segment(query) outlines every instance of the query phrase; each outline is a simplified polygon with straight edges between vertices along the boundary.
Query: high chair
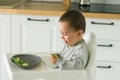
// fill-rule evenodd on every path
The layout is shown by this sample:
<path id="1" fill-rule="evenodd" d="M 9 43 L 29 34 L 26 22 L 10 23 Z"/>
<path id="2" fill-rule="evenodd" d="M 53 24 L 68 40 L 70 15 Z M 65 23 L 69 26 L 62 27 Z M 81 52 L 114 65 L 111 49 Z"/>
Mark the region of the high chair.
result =
<path id="1" fill-rule="evenodd" d="M 41 63 L 37 66 L 34 68 L 26 70 L 21 69 L 11 63 L 10 60 L 11 56 L 15 55 L 13 53 L 9 54 L 7 54 L 4 56 L 4 60 L 6 64 L 5 63 L 6 67 L 6 74 L 4 75 L 8 76 L 9 79 L 3 79 L 6 80 L 96 80 L 95 75 L 96 77 L 95 72 L 95 64 L 96 56 L 95 58 L 96 48 L 96 38 L 94 33 L 90 32 L 89 33 L 85 33 L 83 36 L 83 40 L 84 39 L 86 43 L 90 54 L 89 54 L 90 56 L 88 62 L 88 63 L 85 69 L 81 70 L 68 70 L 52 69 L 48 69 L 50 65 L 52 65 L 49 58 L 50 58 L 50 54 L 48 53 L 43 53 L 35 54 L 41 57 L 42 59 Z"/>
<path id="2" fill-rule="evenodd" d="M 95 80 L 96 78 L 95 79 L 96 74 L 95 76 L 96 72 L 95 73 L 96 62 L 96 37 L 94 33 L 90 32 L 86 33 L 85 33 L 83 37 L 83 38 L 85 41 L 87 45 L 90 55 L 90 57 L 87 65 L 85 70 L 86 72 L 86 74 L 87 80 Z"/>

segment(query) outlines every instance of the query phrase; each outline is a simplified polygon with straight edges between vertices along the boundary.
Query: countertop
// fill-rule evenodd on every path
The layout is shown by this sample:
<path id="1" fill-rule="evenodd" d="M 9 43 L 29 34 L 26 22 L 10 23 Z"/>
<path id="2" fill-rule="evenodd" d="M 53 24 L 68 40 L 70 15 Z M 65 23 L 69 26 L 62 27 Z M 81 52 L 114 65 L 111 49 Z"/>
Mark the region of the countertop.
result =
<path id="1" fill-rule="evenodd" d="M 53 2 L 49 3 L 51 2 L 24 2 L 24 3 L 13 8 L 6 9 L 4 8 L 0 8 L 0 14 L 18 14 L 33 15 L 38 15 L 53 16 L 60 16 L 67 10 L 69 10 L 70 6 L 71 5 L 64 5 L 61 3 L 57 3 Z M 120 14 L 115 14 L 101 13 L 96 13 L 82 12 L 85 17 L 90 18 L 99 18 L 114 19 L 120 19 Z"/>
<path id="2" fill-rule="evenodd" d="M 24 2 L 24 3 L 13 8 L 5 9 L 4 8 L 0 8 L 0 13 L 9 14 L 20 14 L 35 15 L 42 15 L 55 16 L 59 16 L 63 14 L 69 7 L 64 5 L 61 4 L 63 3 L 57 3 L 43 2 Z"/>

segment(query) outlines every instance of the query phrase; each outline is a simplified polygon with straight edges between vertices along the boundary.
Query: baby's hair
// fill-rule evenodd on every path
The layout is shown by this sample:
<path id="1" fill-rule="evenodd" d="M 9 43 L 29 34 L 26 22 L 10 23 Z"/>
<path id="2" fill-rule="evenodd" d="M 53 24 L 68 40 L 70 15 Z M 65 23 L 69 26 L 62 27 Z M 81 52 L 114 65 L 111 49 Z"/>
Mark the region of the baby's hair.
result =
<path id="1" fill-rule="evenodd" d="M 59 22 L 63 22 L 64 21 L 70 24 L 70 27 L 76 30 L 76 31 L 81 30 L 84 32 L 85 32 L 86 24 L 84 16 L 82 15 L 83 14 L 76 10 L 70 10 L 68 11 L 67 11 L 60 17 Z"/>

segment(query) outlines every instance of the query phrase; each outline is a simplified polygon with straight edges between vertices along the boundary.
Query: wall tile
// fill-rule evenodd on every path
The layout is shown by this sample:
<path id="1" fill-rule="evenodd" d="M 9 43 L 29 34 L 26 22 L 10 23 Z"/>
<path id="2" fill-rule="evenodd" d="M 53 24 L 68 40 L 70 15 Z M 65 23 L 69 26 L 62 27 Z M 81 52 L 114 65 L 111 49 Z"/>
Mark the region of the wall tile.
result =
<path id="1" fill-rule="evenodd" d="M 110 4 L 120 4 L 120 0 L 105 0 L 105 3 Z"/>
<path id="2" fill-rule="evenodd" d="M 120 0 L 90 0 L 91 3 L 100 3 L 113 4 L 120 4 Z M 31 1 L 50 1 L 57 2 L 61 2 L 63 0 L 28 0 Z M 71 2 L 78 2 L 79 4 L 79 0 L 71 0 Z"/>

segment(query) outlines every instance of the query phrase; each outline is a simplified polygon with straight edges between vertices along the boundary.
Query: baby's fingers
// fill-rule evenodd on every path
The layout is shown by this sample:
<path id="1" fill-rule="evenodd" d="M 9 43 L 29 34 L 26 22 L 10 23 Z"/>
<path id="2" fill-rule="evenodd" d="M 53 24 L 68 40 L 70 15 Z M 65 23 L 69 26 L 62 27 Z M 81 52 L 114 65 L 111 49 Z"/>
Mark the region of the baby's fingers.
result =
<path id="1" fill-rule="evenodd" d="M 58 55 L 56 54 L 51 54 L 51 57 L 56 58 L 58 58 Z"/>

